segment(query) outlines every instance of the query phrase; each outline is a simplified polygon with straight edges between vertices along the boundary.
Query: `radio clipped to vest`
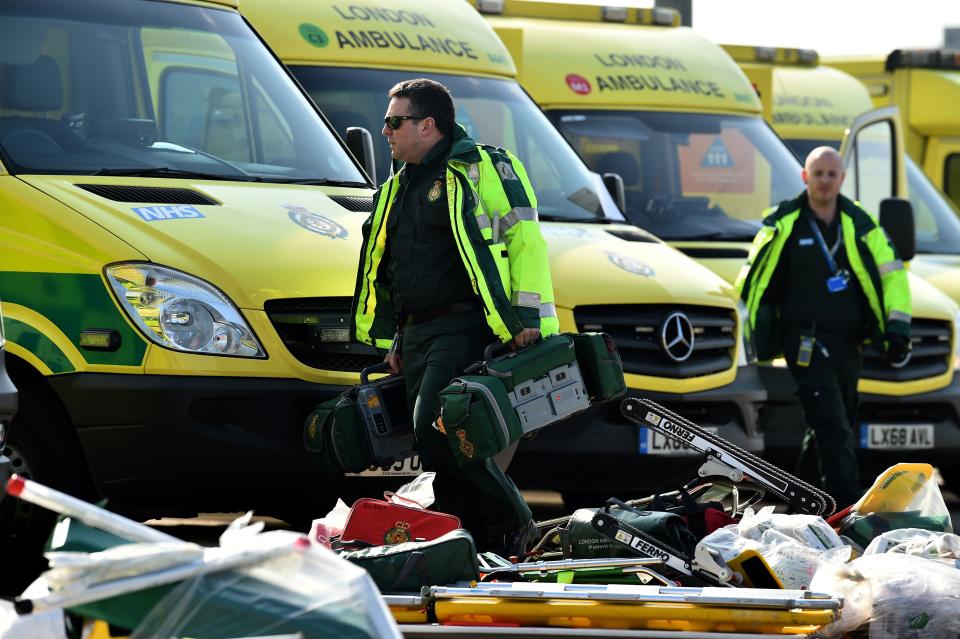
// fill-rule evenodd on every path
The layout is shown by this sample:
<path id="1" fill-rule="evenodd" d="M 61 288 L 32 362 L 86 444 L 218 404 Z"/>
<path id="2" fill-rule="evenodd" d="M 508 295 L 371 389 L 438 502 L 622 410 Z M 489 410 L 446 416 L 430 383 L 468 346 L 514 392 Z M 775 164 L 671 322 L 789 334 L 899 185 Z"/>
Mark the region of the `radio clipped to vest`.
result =
<path id="1" fill-rule="evenodd" d="M 305 446 L 318 464 L 338 472 L 358 473 L 373 466 L 388 466 L 400 460 L 414 455 L 414 433 L 407 406 L 405 385 L 403 375 L 393 375 L 370 381 L 369 375 L 389 371 L 389 364 L 384 363 L 363 369 L 360 384 L 352 387 L 336 398 L 320 404 L 306 419 L 304 438 Z"/>
<path id="2" fill-rule="evenodd" d="M 435 426 L 445 434 L 459 464 L 466 465 L 491 457 L 522 437 L 587 409 L 592 405 L 622 396 L 625 392 L 621 362 L 612 341 L 607 335 L 595 334 L 555 334 L 524 348 L 496 355 L 506 345 L 494 344 L 487 347 L 483 361 L 467 369 L 464 375 L 454 379 L 440 394 L 440 414 Z"/>

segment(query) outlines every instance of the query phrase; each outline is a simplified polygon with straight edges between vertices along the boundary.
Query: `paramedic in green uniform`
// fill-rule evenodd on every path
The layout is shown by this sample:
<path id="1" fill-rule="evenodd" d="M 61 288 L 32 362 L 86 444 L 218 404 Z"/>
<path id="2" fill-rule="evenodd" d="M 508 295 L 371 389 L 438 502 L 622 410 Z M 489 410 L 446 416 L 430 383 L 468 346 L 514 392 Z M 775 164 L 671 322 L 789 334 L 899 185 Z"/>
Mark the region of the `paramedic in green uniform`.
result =
<path id="1" fill-rule="evenodd" d="M 535 533 L 531 512 L 511 480 L 489 459 L 459 468 L 444 434 L 436 428 L 440 391 L 468 365 L 483 358 L 484 347 L 496 341 L 522 346 L 559 331 L 546 248 L 537 219 L 536 199 L 521 162 L 509 151 L 476 143 L 456 121 L 453 100 L 446 87 L 426 78 L 397 83 L 391 90 L 382 132 L 401 168 L 380 187 L 374 198 L 374 211 L 365 224 L 353 315 L 357 339 L 388 350 L 387 360 L 394 372 L 403 372 L 423 469 L 436 472 L 434 487 L 438 509 L 458 516 L 481 548 L 506 556 L 523 554 Z"/>
<path id="2" fill-rule="evenodd" d="M 868 212 L 839 193 L 845 175 L 841 156 L 831 147 L 818 147 L 808 155 L 802 174 L 807 189 L 796 198 L 768 211 L 737 284 L 750 313 L 750 325 L 760 359 L 771 359 L 783 354 L 797 385 L 807 426 L 798 463 L 797 475 L 813 480 L 834 497 L 842 508 L 855 502 L 862 494 L 854 443 L 857 431 L 858 391 L 864 339 L 868 338 L 880 346 L 891 365 L 904 364 L 910 353 L 911 302 L 906 270 L 885 232 Z"/>

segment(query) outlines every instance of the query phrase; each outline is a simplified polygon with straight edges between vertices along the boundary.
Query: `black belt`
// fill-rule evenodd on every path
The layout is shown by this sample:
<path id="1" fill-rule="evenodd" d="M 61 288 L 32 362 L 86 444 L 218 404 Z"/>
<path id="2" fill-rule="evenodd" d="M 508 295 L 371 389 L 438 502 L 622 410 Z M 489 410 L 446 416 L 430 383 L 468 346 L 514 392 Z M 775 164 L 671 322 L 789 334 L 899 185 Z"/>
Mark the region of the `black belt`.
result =
<path id="1" fill-rule="evenodd" d="M 402 326 L 413 324 L 419 324 L 446 316 L 451 314 L 481 309 L 480 304 L 475 301 L 463 301 L 446 306 L 419 312 L 407 314 L 401 314 L 400 318 Z"/>

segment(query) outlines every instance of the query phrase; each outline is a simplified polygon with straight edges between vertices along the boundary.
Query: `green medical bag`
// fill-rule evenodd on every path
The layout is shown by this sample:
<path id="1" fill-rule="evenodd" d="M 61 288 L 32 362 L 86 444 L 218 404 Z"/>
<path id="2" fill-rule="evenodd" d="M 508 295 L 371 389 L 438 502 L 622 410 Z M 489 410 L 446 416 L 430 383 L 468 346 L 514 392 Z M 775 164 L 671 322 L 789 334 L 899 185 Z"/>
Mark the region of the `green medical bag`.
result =
<path id="1" fill-rule="evenodd" d="M 595 513 L 602 509 L 591 508 L 577 509 L 564 528 L 560 530 L 561 542 L 564 556 L 574 559 L 621 557 L 634 557 L 637 555 L 623 544 L 619 543 L 597 531 L 592 524 Z M 617 501 L 612 499 L 602 510 L 617 519 L 686 554 L 692 555 L 697 540 L 690 531 L 682 516 L 674 513 L 655 511 L 641 511 L 636 509 L 612 507 Z"/>
<path id="2" fill-rule="evenodd" d="M 408 542 L 392 545 L 377 546 L 360 550 L 341 552 L 340 556 L 365 569 L 370 575 L 382 593 L 420 592 L 423 586 L 446 585 L 458 582 L 479 581 L 479 566 L 474 542 L 469 532 L 458 528 L 432 541 Z"/>
<path id="3" fill-rule="evenodd" d="M 356 388 L 352 388 L 339 396 L 320 404 L 308 416 L 305 422 L 304 437 L 304 444 L 313 462 L 320 467 L 339 473 L 358 473 L 370 467 L 373 461 L 366 433 L 356 403 Z"/>
<path id="4" fill-rule="evenodd" d="M 501 379 L 495 377 L 479 375 L 465 375 L 452 381 L 440 394 L 441 415 L 438 419 L 437 426 L 446 436 L 458 464 L 464 466 L 493 456 L 523 436 L 522 426 Z"/>
<path id="5" fill-rule="evenodd" d="M 606 333 L 587 333 L 571 334 L 574 344 L 577 358 L 585 387 L 592 403 L 596 404 L 621 398 L 626 394 L 626 386 L 621 359 L 612 338 Z"/>

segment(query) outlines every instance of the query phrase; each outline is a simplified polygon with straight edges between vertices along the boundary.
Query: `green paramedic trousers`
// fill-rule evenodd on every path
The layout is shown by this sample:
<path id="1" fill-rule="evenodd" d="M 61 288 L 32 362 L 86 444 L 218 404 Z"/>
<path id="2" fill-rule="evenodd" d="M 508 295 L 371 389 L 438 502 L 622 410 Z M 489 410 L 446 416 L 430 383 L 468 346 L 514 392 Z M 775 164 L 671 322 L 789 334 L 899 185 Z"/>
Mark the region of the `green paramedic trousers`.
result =
<path id="1" fill-rule="evenodd" d="M 479 549 L 484 549 L 490 536 L 506 533 L 522 527 L 532 520 L 531 512 L 515 485 L 490 458 L 465 467 L 458 466 L 445 436 L 432 426 L 439 411 L 439 393 L 470 364 L 482 359 L 485 346 L 496 340 L 480 311 L 472 310 L 448 315 L 418 324 L 409 324 L 403 328 L 401 356 L 409 406 L 413 406 L 413 420 L 418 450 L 424 470 L 437 472 L 434 482 L 435 509 L 458 516 L 462 524 L 474 537 Z"/>
<path id="2" fill-rule="evenodd" d="M 862 351 L 859 339 L 843 336 L 817 335 L 809 367 L 798 367 L 796 361 L 802 332 L 787 329 L 782 336 L 785 357 L 798 387 L 799 398 L 807 425 L 796 470 L 798 476 L 820 486 L 836 499 L 839 509 L 852 504 L 863 494 L 859 481 L 859 469 L 855 451 L 858 405 L 859 401 L 857 387 L 862 361 Z"/>

